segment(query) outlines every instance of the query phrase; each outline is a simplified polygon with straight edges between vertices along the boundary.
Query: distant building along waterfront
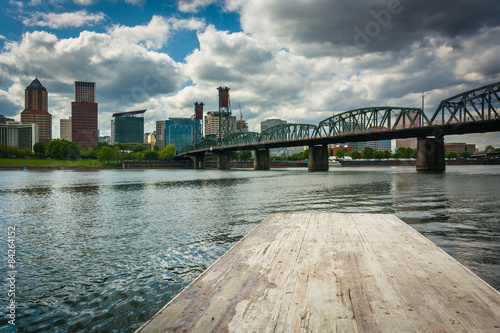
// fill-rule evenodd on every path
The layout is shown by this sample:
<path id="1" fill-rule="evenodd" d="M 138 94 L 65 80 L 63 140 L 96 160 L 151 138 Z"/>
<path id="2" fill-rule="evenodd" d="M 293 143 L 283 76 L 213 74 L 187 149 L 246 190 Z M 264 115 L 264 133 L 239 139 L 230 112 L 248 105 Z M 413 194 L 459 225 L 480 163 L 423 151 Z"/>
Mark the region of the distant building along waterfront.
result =
<path id="1" fill-rule="evenodd" d="M 262 122 L 261 123 L 261 133 L 267 129 L 276 125 L 283 124 L 287 124 L 287 122 L 286 120 L 276 119 L 268 119 Z"/>
<path id="2" fill-rule="evenodd" d="M 157 121 L 156 124 L 156 143 L 160 149 L 163 148 L 165 148 L 165 131 L 166 121 L 164 120 L 162 121 Z"/>
<path id="3" fill-rule="evenodd" d="M 452 152 L 456 152 L 457 154 L 461 154 L 461 153 L 466 151 L 471 153 L 472 155 L 476 150 L 476 145 L 474 144 L 460 143 L 446 143 L 444 144 L 445 148 L 445 153 Z"/>
<path id="4" fill-rule="evenodd" d="M 112 143 L 144 143 L 144 120 L 143 115 L 147 110 L 137 110 L 139 111 L 118 112 L 113 114 L 112 117 L 115 118 L 111 120 L 111 139 Z"/>
<path id="5" fill-rule="evenodd" d="M 72 141 L 72 132 L 71 117 L 68 118 L 70 119 L 60 119 L 60 139 L 63 140 Z"/>
<path id="6" fill-rule="evenodd" d="M 98 105 L 95 101 L 95 82 L 83 82 L 75 81 L 75 102 L 72 102 L 71 106 L 72 128 L 72 141 L 76 143 L 81 148 L 97 148 L 98 144 Z"/>
<path id="7" fill-rule="evenodd" d="M 205 120 L 205 137 L 211 137 L 218 138 L 219 132 L 220 120 L 219 122 L 220 113 L 217 111 L 211 111 L 206 113 Z M 223 137 L 224 136 L 231 133 L 235 133 L 237 131 L 236 124 L 236 116 L 229 116 L 230 120 L 229 133 L 222 133 Z"/>
<path id="8" fill-rule="evenodd" d="M 18 122 L 10 122 L 10 121 L 5 124 L 0 124 L 0 144 L 2 145 L 13 146 L 19 149 L 24 149 L 26 148 L 33 149 L 34 144 L 38 142 L 37 140 L 39 136 L 38 129 L 38 124 L 34 123 L 25 124 Z"/>
<path id="9" fill-rule="evenodd" d="M 3 115 L 0 115 L 0 124 L 6 124 L 8 122 L 14 122 L 15 120 L 11 118 L 8 118 Z"/>
<path id="10" fill-rule="evenodd" d="M 168 118 L 170 119 L 165 121 L 165 131 L 164 140 L 165 146 L 172 144 L 175 145 L 177 151 L 181 151 L 185 147 L 192 144 L 194 135 L 194 123 L 192 118 Z"/>
<path id="11" fill-rule="evenodd" d="M 244 120 L 237 120 L 237 131 L 240 132 L 248 132 L 249 130 L 248 123 Z"/>
<path id="12" fill-rule="evenodd" d="M 27 124 L 30 123 L 38 124 L 38 136 L 35 141 L 46 144 L 52 140 L 52 116 L 48 111 L 48 94 L 46 89 L 36 77 L 25 90 L 25 108 L 21 113 L 21 123 Z"/>

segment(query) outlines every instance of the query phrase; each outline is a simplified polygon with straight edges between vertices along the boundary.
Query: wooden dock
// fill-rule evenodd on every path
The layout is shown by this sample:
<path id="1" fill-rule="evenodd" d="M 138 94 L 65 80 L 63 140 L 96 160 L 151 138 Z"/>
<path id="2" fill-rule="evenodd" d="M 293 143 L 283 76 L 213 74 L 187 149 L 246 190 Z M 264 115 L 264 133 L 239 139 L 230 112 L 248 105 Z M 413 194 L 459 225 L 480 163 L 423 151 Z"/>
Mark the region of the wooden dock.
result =
<path id="1" fill-rule="evenodd" d="M 412 228 L 393 215 L 362 214 L 295 213 L 291 214 L 273 214 L 247 235 L 136 332 L 385 332 L 500 332 L 500 293 L 483 281 Z"/>

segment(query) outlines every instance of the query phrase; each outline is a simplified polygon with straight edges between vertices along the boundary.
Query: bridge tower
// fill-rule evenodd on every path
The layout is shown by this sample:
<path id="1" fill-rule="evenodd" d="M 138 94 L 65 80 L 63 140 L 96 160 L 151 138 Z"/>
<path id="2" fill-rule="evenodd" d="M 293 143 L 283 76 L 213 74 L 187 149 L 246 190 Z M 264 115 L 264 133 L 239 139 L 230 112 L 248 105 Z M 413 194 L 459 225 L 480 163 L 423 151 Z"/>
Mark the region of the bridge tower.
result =
<path id="1" fill-rule="evenodd" d="M 193 145 L 197 148 L 203 136 L 202 129 L 203 113 L 203 109 L 204 103 L 202 102 L 196 102 L 194 103 L 195 107 L 195 113 L 193 117 L 193 123 L 194 127 L 193 136 Z"/>
<path id="2" fill-rule="evenodd" d="M 232 116 L 230 103 L 229 92 L 230 88 L 226 87 L 218 87 L 219 97 L 219 126 L 217 136 L 218 141 L 220 146 L 222 146 L 224 136 L 230 134 L 232 131 L 232 121 L 231 114 Z"/>

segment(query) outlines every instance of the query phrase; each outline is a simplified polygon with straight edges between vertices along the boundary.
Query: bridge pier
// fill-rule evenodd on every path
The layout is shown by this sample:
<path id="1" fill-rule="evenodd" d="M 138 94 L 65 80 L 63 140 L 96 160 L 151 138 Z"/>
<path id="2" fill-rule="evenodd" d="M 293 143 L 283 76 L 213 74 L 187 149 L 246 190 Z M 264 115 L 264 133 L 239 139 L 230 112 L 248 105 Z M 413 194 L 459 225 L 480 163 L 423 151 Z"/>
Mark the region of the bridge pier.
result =
<path id="1" fill-rule="evenodd" d="M 419 137 L 417 143 L 417 162 L 416 167 L 417 171 L 444 171 L 445 169 L 444 137 L 436 138 Z"/>
<path id="2" fill-rule="evenodd" d="M 328 145 L 322 145 L 320 146 L 309 146 L 308 169 L 310 171 L 329 171 L 328 156 L 329 158 L 328 149 Z"/>
<path id="3" fill-rule="evenodd" d="M 205 153 L 201 153 L 193 156 L 190 156 L 194 163 L 194 169 L 205 169 Z"/>
<path id="4" fill-rule="evenodd" d="M 217 153 L 217 169 L 226 170 L 230 169 L 230 153 L 228 152 L 219 152 L 221 153 Z"/>
<path id="5" fill-rule="evenodd" d="M 254 170 L 270 170 L 270 166 L 269 149 L 265 149 L 261 150 L 255 149 L 254 152 Z"/>

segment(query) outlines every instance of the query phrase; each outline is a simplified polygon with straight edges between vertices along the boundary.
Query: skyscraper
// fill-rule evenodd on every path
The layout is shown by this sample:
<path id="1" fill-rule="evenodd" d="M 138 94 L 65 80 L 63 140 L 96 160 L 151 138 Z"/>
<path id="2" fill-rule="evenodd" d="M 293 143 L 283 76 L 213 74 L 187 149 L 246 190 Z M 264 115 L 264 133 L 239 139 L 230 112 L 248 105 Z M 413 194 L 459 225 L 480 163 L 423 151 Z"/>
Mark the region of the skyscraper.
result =
<path id="1" fill-rule="evenodd" d="M 74 92 L 75 90 L 75 102 L 84 102 L 95 103 L 95 82 L 87 82 L 75 81 Z"/>
<path id="2" fill-rule="evenodd" d="M 72 130 L 72 141 L 77 144 L 81 148 L 97 148 L 98 144 L 98 105 L 95 101 L 95 82 L 85 82 L 75 81 L 75 102 L 72 102 L 71 106 Z"/>
<path id="3" fill-rule="evenodd" d="M 52 140 L 52 115 L 48 111 L 48 92 L 36 77 L 25 90 L 25 108 L 21 113 L 21 123 L 33 124 L 33 123 L 38 125 L 38 137 L 35 141 L 46 144 Z"/>

